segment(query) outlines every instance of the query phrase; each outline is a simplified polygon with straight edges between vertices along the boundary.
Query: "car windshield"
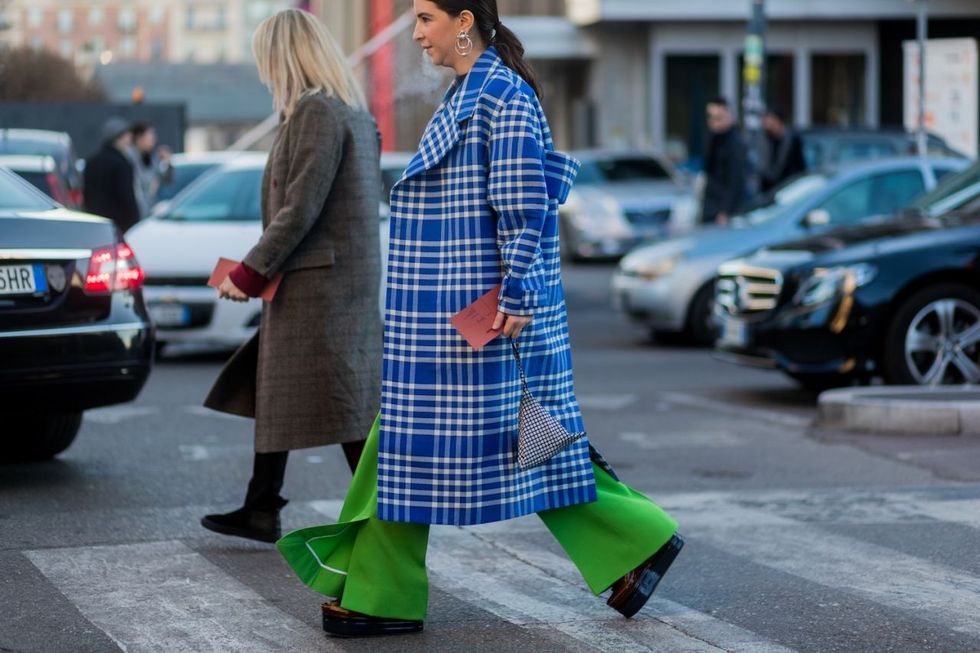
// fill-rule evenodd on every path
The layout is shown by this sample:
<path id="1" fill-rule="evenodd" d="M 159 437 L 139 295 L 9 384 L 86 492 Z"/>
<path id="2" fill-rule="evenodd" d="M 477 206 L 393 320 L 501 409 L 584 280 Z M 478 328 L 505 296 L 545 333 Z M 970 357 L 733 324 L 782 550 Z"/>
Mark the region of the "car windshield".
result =
<path id="1" fill-rule="evenodd" d="M 0 172 L 0 209 L 45 210 L 53 208 L 55 206 L 25 181 L 6 172 Z"/>
<path id="2" fill-rule="evenodd" d="M 174 197 L 182 190 L 204 173 L 217 167 L 218 163 L 184 163 L 174 166 L 173 171 L 174 173 L 172 182 L 160 186 L 156 199 L 158 201 L 168 200 Z"/>
<path id="3" fill-rule="evenodd" d="M 638 181 L 661 181 L 670 179 L 670 174 L 656 159 L 649 157 L 630 157 L 586 160 L 582 164 L 574 183 L 580 185 L 588 185 L 606 183 Z"/>
<path id="4" fill-rule="evenodd" d="M 261 219 L 260 200 L 260 188 L 263 168 L 254 168 L 219 170 L 200 179 L 158 217 L 168 220 L 203 222 L 208 221 L 257 221 Z"/>
<path id="5" fill-rule="evenodd" d="M 762 224 L 781 216 L 790 207 L 827 185 L 828 178 L 825 174 L 813 173 L 799 176 L 786 182 L 769 194 L 766 202 L 744 214 L 745 221 L 750 225 Z"/>
<path id="6" fill-rule="evenodd" d="M 980 161 L 957 173 L 946 176 L 939 184 L 930 191 L 920 195 L 908 205 L 908 209 L 914 212 L 924 212 L 947 199 L 957 194 L 965 191 L 963 201 L 967 200 L 974 195 L 980 194 L 980 187 L 973 194 L 968 191 L 971 187 L 980 186 Z M 951 206 L 947 209 L 957 208 L 955 206 Z"/>

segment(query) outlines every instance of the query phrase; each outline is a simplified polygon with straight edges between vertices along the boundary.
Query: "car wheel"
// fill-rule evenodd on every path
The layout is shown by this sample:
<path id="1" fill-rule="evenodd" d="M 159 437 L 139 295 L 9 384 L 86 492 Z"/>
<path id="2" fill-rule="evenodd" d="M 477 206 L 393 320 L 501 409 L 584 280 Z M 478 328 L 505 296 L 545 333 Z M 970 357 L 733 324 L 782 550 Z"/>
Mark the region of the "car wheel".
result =
<path id="1" fill-rule="evenodd" d="M 693 344 L 700 346 L 710 346 L 714 344 L 718 334 L 718 328 L 717 321 L 714 315 L 714 303 L 715 289 L 714 282 L 710 282 L 699 289 L 689 307 L 685 332 Z"/>
<path id="2" fill-rule="evenodd" d="M 896 312 L 887 331 L 882 363 L 884 380 L 890 384 L 944 385 L 980 382 L 980 292 L 966 285 L 950 283 L 927 288 L 912 295 Z"/>
<path id="3" fill-rule="evenodd" d="M 69 447 L 75 438 L 82 422 L 82 412 L 47 415 L 15 415 L 9 417 L 8 427 L 4 440 L 0 445 L 0 459 L 4 462 L 25 462 L 47 460 L 57 455 Z"/>
<path id="4" fill-rule="evenodd" d="M 569 262 L 574 263 L 582 262 L 584 260 L 578 251 L 578 246 L 575 240 L 574 230 L 570 225 L 567 219 L 562 217 L 560 223 L 559 244 L 562 259 Z"/>

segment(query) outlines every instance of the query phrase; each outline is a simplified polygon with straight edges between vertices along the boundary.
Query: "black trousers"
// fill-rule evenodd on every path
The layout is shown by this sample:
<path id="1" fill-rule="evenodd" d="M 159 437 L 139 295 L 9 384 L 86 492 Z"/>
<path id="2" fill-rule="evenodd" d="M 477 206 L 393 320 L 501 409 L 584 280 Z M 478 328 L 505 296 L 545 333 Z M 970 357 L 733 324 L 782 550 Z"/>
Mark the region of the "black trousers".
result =
<path id="1" fill-rule="evenodd" d="M 250 480 L 245 500 L 245 507 L 261 511 L 271 511 L 281 509 L 288 501 L 279 495 L 283 485 L 285 470 L 288 459 L 288 451 L 266 453 L 256 453 L 254 458 L 252 479 Z M 365 441 L 342 443 L 345 456 L 352 473 L 357 467 Z"/>

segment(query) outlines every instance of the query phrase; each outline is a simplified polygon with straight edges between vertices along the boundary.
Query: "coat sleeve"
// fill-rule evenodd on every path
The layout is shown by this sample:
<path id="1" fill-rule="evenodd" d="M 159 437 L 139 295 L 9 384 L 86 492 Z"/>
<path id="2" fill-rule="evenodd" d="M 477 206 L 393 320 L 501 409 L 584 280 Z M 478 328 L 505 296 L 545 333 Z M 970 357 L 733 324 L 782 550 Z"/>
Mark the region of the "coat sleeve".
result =
<path id="1" fill-rule="evenodd" d="M 545 270 L 540 241 L 549 206 L 544 170 L 545 151 L 539 138 L 541 131 L 535 107 L 525 96 L 519 94 L 509 101 L 498 113 L 491 126 L 489 156 L 488 200 L 497 217 L 497 242 L 504 268 L 504 275 L 497 309 L 508 314 L 529 315 L 547 302 L 549 296 L 545 288 Z"/>
<path id="2" fill-rule="evenodd" d="M 284 190 L 284 202 L 276 214 L 272 216 L 259 241 L 244 259 L 244 263 L 263 276 L 271 278 L 300 244 L 318 219 L 331 189 L 342 158 L 342 129 L 338 118 L 320 101 L 311 98 L 300 102 L 286 128 L 290 130 L 288 147 L 284 155 L 288 157 L 286 178 L 280 181 Z"/>

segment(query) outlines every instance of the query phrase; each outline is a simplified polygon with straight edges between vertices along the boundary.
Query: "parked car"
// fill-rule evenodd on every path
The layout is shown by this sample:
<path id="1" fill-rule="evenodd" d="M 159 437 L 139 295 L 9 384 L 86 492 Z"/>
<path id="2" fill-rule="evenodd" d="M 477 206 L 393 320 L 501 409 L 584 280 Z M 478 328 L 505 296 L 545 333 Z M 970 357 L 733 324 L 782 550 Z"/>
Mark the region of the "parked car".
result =
<path id="1" fill-rule="evenodd" d="M 736 363 L 782 370 L 809 388 L 822 389 L 880 376 L 887 384 L 935 384 L 980 383 L 980 164 L 975 164 L 915 203 L 899 220 L 848 227 L 810 238 L 778 245 L 721 266 L 716 309 L 722 325 L 715 356 Z"/>
<path id="2" fill-rule="evenodd" d="M 218 301 L 215 289 L 207 286 L 207 281 L 219 257 L 238 259 L 245 255 L 261 236 L 260 185 L 267 157 L 266 153 L 242 153 L 191 184 L 161 211 L 140 222 L 127 232 L 127 239 L 139 251 L 146 271 L 145 294 L 150 313 L 156 326 L 158 350 L 169 344 L 197 344 L 233 348 L 246 341 L 258 327 L 261 314 L 261 300 L 253 298 L 246 302 Z M 397 180 L 407 161 L 395 154 L 393 162 L 386 154 L 382 160 L 383 176 Z M 379 224 L 383 255 L 387 250 L 388 235 L 387 206 L 383 202 Z"/>
<path id="3" fill-rule="evenodd" d="M 859 163 L 832 170 L 804 174 L 775 189 L 768 202 L 732 219 L 727 226 L 706 228 L 693 234 L 637 248 L 622 259 L 612 281 L 614 305 L 631 320 L 658 333 L 682 334 L 698 344 L 709 345 L 714 342 L 717 328 L 713 311 L 715 278 L 720 264 L 769 245 L 818 233 L 878 216 L 892 214 L 921 192 L 934 186 L 937 178 L 966 166 L 968 162 L 960 159 L 907 157 Z"/>
<path id="4" fill-rule="evenodd" d="M 564 253 L 573 260 L 618 258 L 638 243 L 667 236 L 671 229 L 671 219 L 676 205 L 685 200 L 691 202 L 692 193 L 673 172 L 669 163 L 646 152 L 633 151 L 582 150 L 570 153 L 582 163 L 573 188 L 567 201 L 559 210 L 561 225 L 561 241 Z"/>
<path id="5" fill-rule="evenodd" d="M 45 155 L 0 155 L 0 166 L 12 171 L 61 205 L 71 208 L 77 208 L 72 205 L 67 179 L 59 173 L 56 163 L 52 157 Z"/>
<path id="6" fill-rule="evenodd" d="M 34 129 L 8 129 L 0 129 L 0 155 L 21 155 L 50 156 L 55 162 L 55 174 L 64 181 L 67 191 L 66 201 L 56 200 L 63 205 L 74 208 L 82 207 L 83 195 L 81 168 L 82 162 L 77 156 L 71 137 L 64 132 Z"/>
<path id="7" fill-rule="evenodd" d="M 129 401 L 137 396 L 151 371 L 153 344 L 152 326 L 141 293 L 143 273 L 132 251 L 110 220 L 65 209 L 7 170 L 0 169 L 0 407 L 5 421 L 0 432 L 0 459 L 4 462 L 48 459 L 69 447 L 78 432 L 84 410 Z"/>
<path id="8" fill-rule="evenodd" d="M 875 159 L 912 155 L 917 152 L 917 135 L 898 128 L 880 128 L 876 129 L 862 128 L 812 127 L 799 132 L 808 169 L 819 168 Z M 951 147 L 941 138 L 933 134 L 927 134 L 927 154 L 932 156 L 961 158 L 965 156 Z"/>
<path id="9" fill-rule="evenodd" d="M 152 212 L 162 212 L 166 208 L 166 203 L 177 195 L 190 184 L 201 176 L 236 158 L 242 152 L 234 151 L 213 151 L 211 152 L 189 153 L 181 153 L 173 154 L 171 158 L 171 165 L 173 169 L 173 176 L 169 183 L 161 184 L 156 197 Z"/>

